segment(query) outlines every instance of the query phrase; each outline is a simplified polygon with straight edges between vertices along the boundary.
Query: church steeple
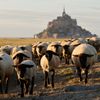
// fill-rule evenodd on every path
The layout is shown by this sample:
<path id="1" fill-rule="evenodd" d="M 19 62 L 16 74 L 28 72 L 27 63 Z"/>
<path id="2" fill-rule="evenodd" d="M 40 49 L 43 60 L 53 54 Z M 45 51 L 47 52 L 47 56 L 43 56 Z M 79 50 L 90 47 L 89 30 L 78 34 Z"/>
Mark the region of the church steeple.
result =
<path id="1" fill-rule="evenodd" d="M 64 17 L 66 15 L 65 6 L 63 9 L 62 16 Z"/>

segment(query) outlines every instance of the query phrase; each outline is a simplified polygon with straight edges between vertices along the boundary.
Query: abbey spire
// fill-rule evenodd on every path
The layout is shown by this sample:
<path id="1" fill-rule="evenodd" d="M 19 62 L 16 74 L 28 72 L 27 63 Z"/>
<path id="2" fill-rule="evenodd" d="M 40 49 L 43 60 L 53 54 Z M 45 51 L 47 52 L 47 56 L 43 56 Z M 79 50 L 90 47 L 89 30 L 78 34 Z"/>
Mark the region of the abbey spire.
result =
<path id="1" fill-rule="evenodd" d="M 63 10 L 62 15 L 63 17 L 66 16 L 66 12 L 64 7 Z"/>

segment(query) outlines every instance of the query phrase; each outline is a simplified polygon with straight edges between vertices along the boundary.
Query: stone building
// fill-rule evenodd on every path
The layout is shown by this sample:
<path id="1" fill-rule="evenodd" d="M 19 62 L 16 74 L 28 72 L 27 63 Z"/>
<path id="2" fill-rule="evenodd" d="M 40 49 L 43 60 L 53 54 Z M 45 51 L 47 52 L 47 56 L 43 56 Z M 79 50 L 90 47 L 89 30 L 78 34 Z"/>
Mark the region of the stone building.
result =
<path id="1" fill-rule="evenodd" d="M 77 25 L 77 20 L 76 19 L 72 19 L 68 14 L 67 15 L 65 9 L 63 9 L 62 16 L 58 16 L 57 18 L 52 21 L 49 22 L 46 29 L 42 32 L 36 35 L 39 35 L 37 36 L 42 38 L 47 37 L 55 37 L 56 36 L 58 38 L 73 37 L 91 37 L 92 36 L 91 32 L 87 31 L 87 30 L 82 28 L 82 27 Z"/>

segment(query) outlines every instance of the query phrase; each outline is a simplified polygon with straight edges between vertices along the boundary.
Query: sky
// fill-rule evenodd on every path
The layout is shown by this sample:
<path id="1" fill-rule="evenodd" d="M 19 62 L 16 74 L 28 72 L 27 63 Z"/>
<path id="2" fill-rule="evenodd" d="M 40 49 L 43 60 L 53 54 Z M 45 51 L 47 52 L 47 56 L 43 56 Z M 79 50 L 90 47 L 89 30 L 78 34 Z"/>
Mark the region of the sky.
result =
<path id="1" fill-rule="evenodd" d="M 53 21 L 52 20 L 57 18 L 57 16 L 61 16 L 64 7 L 66 9 L 66 13 L 72 17 L 70 18 L 77 19 L 77 24 L 83 28 L 90 31 L 93 34 L 95 34 L 99 36 L 100 37 L 100 0 L 0 0 L 0 38 L 5 37 L 9 38 L 12 37 L 16 38 L 19 37 L 33 37 L 35 33 L 36 34 L 42 31 L 47 28 L 47 25 L 49 21 Z"/>

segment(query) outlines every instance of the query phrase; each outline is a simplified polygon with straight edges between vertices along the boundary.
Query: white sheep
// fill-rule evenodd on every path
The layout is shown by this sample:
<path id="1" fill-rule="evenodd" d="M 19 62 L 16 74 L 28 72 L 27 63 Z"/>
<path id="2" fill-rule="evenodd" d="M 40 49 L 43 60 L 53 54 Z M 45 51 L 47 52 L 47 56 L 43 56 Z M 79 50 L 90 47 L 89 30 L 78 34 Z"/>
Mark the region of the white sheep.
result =
<path id="1" fill-rule="evenodd" d="M 22 49 L 20 50 L 26 50 L 30 52 L 32 52 L 32 45 L 30 44 L 28 45 L 21 45 L 17 46 Z"/>
<path id="2" fill-rule="evenodd" d="M 77 38 L 79 39 L 74 39 L 70 40 L 72 41 L 70 44 L 70 48 L 72 52 L 74 48 L 82 43 L 87 43 L 84 38 Z"/>
<path id="3" fill-rule="evenodd" d="M 28 51 L 26 50 L 22 51 L 24 50 L 20 50 L 16 52 L 12 55 L 12 56 L 14 64 L 15 65 L 16 65 L 22 62 L 23 60 L 30 59 L 32 60 L 32 54 Z"/>
<path id="4" fill-rule="evenodd" d="M 81 70 L 82 69 L 86 70 L 85 71 L 85 75 L 86 75 L 85 79 L 85 83 L 87 83 L 88 75 L 88 71 L 91 67 L 94 63 L 95 65 L 95 63 L 97 59 L 97 51 L 96 50 L 92 45 L 88 44 L 81 44 L 75 48 L 72 53 L 72 58 L 71 56 L 73 64 L 76 66 L 78 74 L 80 78 L 80 81 L 82 81 Z"/>
<path id="5" fill-rule="evenodd" d="M 36 51 L 39 58 L 40 59 L 42 55 L 46 52 L 48 44 L 47 42 L 43 42 L 39 43 L 36 47 Z"/>
<path id="6" fill-rule="evenodd" d="M 62 58 L 62 54 L 63 48 L 59 42 L 52 42 L 48 45 L 47 50 L 50 50 L 58 54 L 60 58 Z"/>
<path id="7" fill-rule="evenodd" d="M 5 92 L 6 94 L 8 91 L 8 86 L 9 82 L 8 82 L 10 78 L 13 73 L 14 70 L 13 65 L 13 61 L 11 57 L 9 57 L 11 56 L 6 53 L 2 52 L 0 52 L 0 89 L 1 93 L 3 93 L 4 83 L 6 85 Z"/>
<path id="8" fill-rule="evenodd" d="M 30 45 L 22 45 L 20 46 L 15 46 L 12 50 L 12 54 L 10 55 L 14 55 L 19 51 L 25 51 L 26 53 L 26 51 L 30 53 L 32 57 L 32 46 Z"/>
<path id="9" fill-rule="evenodd" d="M 15 69 L 17 73 L 18 78 L 20 82 L 21 92 L 21 97 L 24 97 L 24 84 L 25 86 L 25 90 L 26 88 L 25 93 L 26 95 L 29 91 L 29 94 L 32 94 L 33 93 L 34 81 L 36 74 L 36 72 L 37 68 L 35 63 L 31 60 L 25 60 L 23 61 L 19 64 L 15 66 Z M 31 86 L 30 88 L 29 90 L 29 86 Z"/>
<path id="10" fill-rule="evenodd" d="M 14 46 L 9 45 L 5 45 L 0 47 L 0 52 L 4 52 L 10 55 L 12 51 L 13 47 Z"/>
<path id="11" fill-rule="evenodd" d="M 32 47 L 32 52 L 34 57 L 37 58 L 38 58 L 37 51 L 36 53 L 36 48 L 39 43 L 34 43 Z"/>
<path id="12" fill-rule="evenodd" d="M 42 68 L 45 75 L 45 84 L 44 84 L 46 88 L 48 83 L 49 85 L 49 75 L 48 77 L 50 71 L 51 73 L 52 71 L 51 78 L 52 82 L 51 80 L 52 88 L 54 87 L 54 83 L 55 69 L 59 66 L 60 62 L 60 59 L 58 55 L 54 52 L 49 50 L 46 51 L 46 52 L 42 57 L 40 61 L 40 64 Z"/>
<path id="13" fill-rule="evenodd" d="M 87 42 L 91 45 L 95 47 L 98 53 L 100 50 L 100 38 L 96 37 L 92 37 L 90 38 L 86 38 Z"/>
<path id="14" fill-rule="evenodd" d="M 63 56 L 64 59 L 66 64 L 69 64 L 71 57 L 70 46 L 71 40 L 65 40 L 61 42 L 61 45 L 63 48 L 62 52 Z"/>

